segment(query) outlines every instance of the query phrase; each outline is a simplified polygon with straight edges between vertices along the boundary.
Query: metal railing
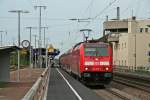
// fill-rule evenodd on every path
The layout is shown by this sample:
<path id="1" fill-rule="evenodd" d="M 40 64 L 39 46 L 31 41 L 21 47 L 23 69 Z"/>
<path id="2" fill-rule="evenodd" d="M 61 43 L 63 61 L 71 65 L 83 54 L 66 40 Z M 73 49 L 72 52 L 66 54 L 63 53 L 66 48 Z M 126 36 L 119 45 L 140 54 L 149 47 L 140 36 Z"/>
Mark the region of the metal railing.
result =
<path id="1" fill-rule="evenodd" d="M 48 80 L 50 72 L 49 69 L 50 71 L 50 67 L 49 67 L 44 70 L 44 71 L 33 86 L 32 87 L 22 99 L 23 100 L 43 100 L 43 99 L 46 89 L 48 85 Z"/>

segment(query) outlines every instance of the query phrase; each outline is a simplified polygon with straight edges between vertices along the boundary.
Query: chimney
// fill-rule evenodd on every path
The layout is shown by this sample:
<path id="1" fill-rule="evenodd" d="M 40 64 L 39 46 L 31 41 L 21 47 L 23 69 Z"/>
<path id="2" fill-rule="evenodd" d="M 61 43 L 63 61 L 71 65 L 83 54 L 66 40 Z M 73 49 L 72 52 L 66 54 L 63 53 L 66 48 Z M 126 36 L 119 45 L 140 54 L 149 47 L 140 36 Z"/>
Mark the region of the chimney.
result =
<path id="1" fill-rule="evenodd" d="M 106 21 L 108 21 L 108 14 L 106 17 Z"/>
<path id="2" fill-rule="evenodd" d="M 132 16 L 132 20 L 136 20 L 136 16 Z"/>
<path id="3" fill-rule="evenodd" d="M 117 20 L 120 20 L 120 7 L 117 7 Z"/>

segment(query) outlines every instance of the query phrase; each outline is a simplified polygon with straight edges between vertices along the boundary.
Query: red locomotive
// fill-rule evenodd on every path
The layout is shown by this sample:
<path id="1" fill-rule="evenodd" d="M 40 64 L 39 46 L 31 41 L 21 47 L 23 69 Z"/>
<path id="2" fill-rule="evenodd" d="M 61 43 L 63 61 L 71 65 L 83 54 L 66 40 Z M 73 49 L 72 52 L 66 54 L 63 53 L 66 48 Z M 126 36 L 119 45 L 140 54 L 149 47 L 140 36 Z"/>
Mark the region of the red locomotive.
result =
<path id="1" fill-rule="evenodd" d="M 79 43 L 77 44 L 71 49 L 67 52 L 60 56 L 60 63 L 63 69 L 64 69 L 70 73 L 74 74 L 75 75 L 84 82 L 89 85 L 103 85 L 108 84 L 111 82 L 113 75 L 112 77 L 113 72 L 112 63 L 112 50 L 111 45 L 107 43 L 100 42 L 98 43 Z"/>

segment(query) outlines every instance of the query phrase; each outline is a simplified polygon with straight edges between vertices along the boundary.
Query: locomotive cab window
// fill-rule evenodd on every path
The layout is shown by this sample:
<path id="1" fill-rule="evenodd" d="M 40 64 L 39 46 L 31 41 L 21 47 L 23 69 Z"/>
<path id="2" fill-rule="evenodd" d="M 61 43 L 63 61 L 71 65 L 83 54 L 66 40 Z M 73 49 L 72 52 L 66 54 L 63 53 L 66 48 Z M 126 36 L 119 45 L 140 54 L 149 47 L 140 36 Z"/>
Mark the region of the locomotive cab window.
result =
<path id="1" fill-rule="evenodd" d="M 86 47 L 84 50 L 85 57 L 86 56 L 108 56 L 108 48 L 106 47 Z"/>

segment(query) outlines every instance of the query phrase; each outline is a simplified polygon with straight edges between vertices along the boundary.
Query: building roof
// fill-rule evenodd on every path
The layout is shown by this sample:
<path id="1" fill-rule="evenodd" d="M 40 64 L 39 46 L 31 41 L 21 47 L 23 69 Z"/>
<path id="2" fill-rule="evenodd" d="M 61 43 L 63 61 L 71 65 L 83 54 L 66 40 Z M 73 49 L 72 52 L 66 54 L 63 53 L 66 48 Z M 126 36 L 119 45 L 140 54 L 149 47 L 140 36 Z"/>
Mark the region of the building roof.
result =
<path id="1" fill-rule="evenodd" d="M 16 51 L 14 50 L 19 50 L 20 48 L 16 46 L 2 46 L 4 47 L 0 47 L 0 52 L 5 52 L 3 51 L 9 52 Z"/>

